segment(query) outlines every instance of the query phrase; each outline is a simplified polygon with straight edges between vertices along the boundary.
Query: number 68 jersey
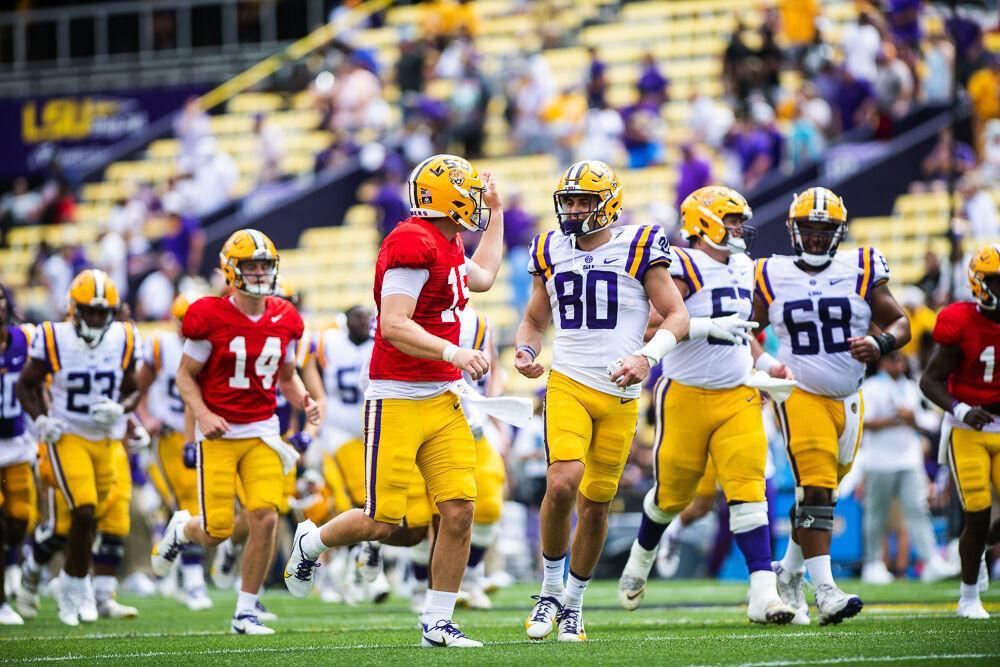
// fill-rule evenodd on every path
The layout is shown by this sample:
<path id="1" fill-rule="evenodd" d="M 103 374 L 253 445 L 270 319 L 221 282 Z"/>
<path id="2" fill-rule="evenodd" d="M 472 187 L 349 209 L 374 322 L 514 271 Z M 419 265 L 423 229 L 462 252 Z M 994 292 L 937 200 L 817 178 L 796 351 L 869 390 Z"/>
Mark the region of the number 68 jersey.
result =
<path id="1" fill-rule="evenodd" d="M 553 369 L 593 389 L 615 396 L 634 398 L 640 394 L 641 384 L 620 388 L 610 380 L 607 370 L 608 364 L 632 354 L 642 346 L 650 307 L 643 280 L 646 271 L 653 266 L 670 267 L 669 244 L 660 226 L 623 226 L 612 229 L 612 239 L 596 249 L 585 251 L 573 247 L 571 238 L 556 232 L 545 232 L 534 239 L 531 246 L 528 271 L 544 279 L 556 328 L 553 350 Z"/>
<path id="2" fill-rule="evenodd" d="M 124 372 L 134 360 L 141 356 L 141 341 L 135 325 L 129 322 L 114 321 L 96 346 L 90 348 L 77 334 L 71 322 L 44 322 L 38 326 L 31 342 L 29 355 L 47 366 L 52 375 L 50 415 L 67 423 L 66 432 L 95 442 L 109 438 L 107 430 L 99 428 L 90 416 L 90 406 L 105 399 L 119 400 Z"/>
<path id="3" fill-rule="evenodd" d="M 776 256 L 758 261 L 755 270 L 755 292 L 767 306 L 769 319 L 779 340 L 778 359 L 789 367 L 803 390 L 817 395 L 844 398 L 857 392 L 863 379 L 865 366 L 850 355 L 848 338 L 867 335 L 872 320 L 870 302 L 873 289 L 889 280 L 889 268 L 883 255 L 875 248 L 863 247 L 856 250 L 838 252 L 829 266 L 814 275 L 796 267 L 794 256 Z"/>

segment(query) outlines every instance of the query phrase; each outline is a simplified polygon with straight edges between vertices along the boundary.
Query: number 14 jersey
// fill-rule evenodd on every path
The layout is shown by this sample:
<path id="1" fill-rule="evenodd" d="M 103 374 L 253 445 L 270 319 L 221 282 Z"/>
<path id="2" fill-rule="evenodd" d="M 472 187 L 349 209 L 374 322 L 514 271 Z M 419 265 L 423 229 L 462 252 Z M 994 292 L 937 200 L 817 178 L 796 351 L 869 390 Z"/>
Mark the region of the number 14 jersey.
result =
<path id="1" fill-rule="evenodd" d="M 616 360 L 630 355 L 643 346 L 643 338 L 648 321 L 650 304 L 643 282 L 646 270 L 655 266 L 670 267 L 669 244 L 660 226 L 632 226 L 614 227 L 611 240 L 596 249 L 586 251 L 573 247 L 571 238 L 556 232 L 545 232 L 534 239 L 531 246 L 528 271 L 544 280 L 555 324 L 552 369 L 557 371 L 593 389 L 616 396 L 635 398 L 641 393 L 641 383 L 622 389 L 610 380 L 606 367 Z"/>
<path id="2" fill-rule="evenodd" d="M 801 389 L 811 393 L 831 397 L 847 397 L 858 391 L 864 376 L 865 365 L 850 356 L 848 338 L 867 335 L 872 321 L 870 299 L 875 286 L 889 281 L 889 268 L 883 255 L 875 248 L 863 247 L 856 250 L 838 252 L 829 266 L 814 275 L 796 267 L 794 256 L 776 256 L 758 261 L 755 270 L 755 293 L 768 306 L 768 317 L 779 341 L 778 360 L 790 367 Z"/>

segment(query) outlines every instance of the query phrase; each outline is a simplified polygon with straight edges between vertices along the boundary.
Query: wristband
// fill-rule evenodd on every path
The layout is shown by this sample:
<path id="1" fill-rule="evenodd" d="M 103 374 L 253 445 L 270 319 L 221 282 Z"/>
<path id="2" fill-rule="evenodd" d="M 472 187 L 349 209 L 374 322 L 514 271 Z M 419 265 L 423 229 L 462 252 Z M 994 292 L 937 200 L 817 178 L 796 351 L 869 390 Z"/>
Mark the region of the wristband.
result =
<path id="1" fill-rule="evenodd" d="M 952 414 L 958 421 L 963 422 L 965 417 L 972 408 L 972 407 L 965 403 L 956 401 L 953 405 L 951 411 Z"/>
<path id="2" fill-rule="evenodd" d="M 456 344 L 449 343 L 444 349 L 442 353 L 442 360 L 448 363 L 451 363 L 456 353 L 458 352 L 459 348 Z"/>
<path id="3" fill-rule="evenodd" d="M 658 363 L 664 356 L 677 346 L 677 341 L 676 337 L 672 332 L 662 329 L 657 331 L 651 339 L 641 348 L 632 354 L 646 357 L 651 367 Z"/>
<path id="4" fill-rule="evenodd" d="M 896 349 L 896 337 L 890 333 L 884 332 L 875 336 L 871 336 L 875 342 L 879 350 L 881 357 Z"/>
<path id="5" fill-rule="evenodd" d="M 531 346 L 527 345 L 521 345 L 516 348 L 517 352 L 523 351 L 527 353 L 531 356 L 531 360 L 533 361 L 537 358 L 537 353 Z"/>
<path id="6" fill-rule="evenodd" d="M 774 357 L 768 353 L 764 352 L 755 360 L 754 368 L 769 374 L 775 368 L 782 364 Z"/>

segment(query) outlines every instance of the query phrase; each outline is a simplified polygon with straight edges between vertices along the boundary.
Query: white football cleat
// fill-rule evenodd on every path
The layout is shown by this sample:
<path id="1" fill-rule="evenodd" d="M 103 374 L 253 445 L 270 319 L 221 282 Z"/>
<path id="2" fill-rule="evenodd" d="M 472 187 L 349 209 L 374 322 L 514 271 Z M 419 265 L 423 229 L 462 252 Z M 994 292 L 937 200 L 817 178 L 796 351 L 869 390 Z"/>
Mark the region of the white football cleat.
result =
<path id="1" fill-rule="evenodd" d="M 5 595 L 8 599 L 13 598 L 20 587 L 21 569 L 18 565 L 10 565 L 5 568 L 4 575 L 4 589 Z"/>
<path id="2" fill-rule="evenodd" d="M 973 619 L 989 619 L 990 615 L 985 609 L 980 599 L 976 598 L 977 599 L 968 601 L 960 599 L 957 606 L 957 614 L 959 617 Z"/>
<path id="3" fill-rule="evenodd" d="M 422 632 L 421 646 L 428 648 L 468 648 L 483 647 L 482 643 L 469 638 L 463 633 L 449 620 L 441 620 L 431 627 L 421 622 Z"/>
<path id="4" fill-rule="evenodd" d="M 210 570 L 210 576 L 214 585 L 221 590 L 232 590 L 234 586 L 238 563 L 243 549 L 243 544 L 235 544 L 228 538 L 217 547 Z"/>
<path id="5" fill-rule="evenodd" d="M 796 610 L 781 600 L 775 592 L 772 597 L 761 595 L 751 596 L 748 602 L 747 612 L 749 620 L 754 623 L 783 625 L 793 622 L 796 615 Z"/>
<path id="6" fill-rule="evenodd" d="M 260 622 L 270 622 L 278 620 L 278 614 L 269 611 L 259 599 L 256 602 L 254 612 Z"/>
<path id="7" fill-rule="evenodd" d="M 307 596 L 311 588 L 315 569 L 321 565 L 317 560 L 311 559 L 303 552 L 301 543 L 306 534 L 317 529 L 316 525 L 309 519 L 298 524 L 293 540 L 292 551 L 286 563 L 283 573 L 284 582 L 292 596 L 301 599 Z"/>
<path id="8" fill-rule="evenodd" d="M 101 602 L 97 606 L 97 610 L 100 618 L 118 620 L 135 619 L 138 615 L 138 610 L 134 607 L 120 603 L 114 598 L 110 598 Z"/>
<path id="9" fill-rule="evenodd" d="M 858 614 L 865 605 L 859 596 L 845 593 L 833 584 L 824 584 L 816 588 L 815 594 L 816 604 L 820 617 L 820 625 L 837 624 Z"/>
<path id="10" fill-rule="evenodd" d="M 920 577 L 922 583 L 933 583 L 959 576 L 961 569 L 960 564 L 954 563 L 950 563 L 944 559 L 938 556 L 925 562 Z"/>
<path id="11" fill-rule="evenodd" d="M 76 597 L 70 589 L 70 585 L 62 585 L 65 580 L 62 576 L 52 581 L 50 589 L 55 599 L 57 606 L 59 620 L 66 625 L 75 627 L 80 624 L 79 616 L 78 603 Z"/>
<path id="12" fill-rule="evenodd" d="M 424 613 L 424 603 L 428 586 L 426 582 L 414 583 L 411 590 L 410 601 L 410 606 L 411 612 L 421 615 Z"/>
<path id="13" fill-rule="evenodd" d="M 980 566 L 977 582 L 977 587 L 980 594 L 986 592 L 989 588 L 990 581 L 984 553 Z"/>
<path id="14" fill-rule="evenodd" d="M 618 598 L 622 607 L 627 610 L 635 610 L 640 606 L 644 596 L 647 580 L 624 574 L 619 579 L 618 592 Z"/>
<path id="15" fill-rule="evenodd" d="M 477 573 L 467 571 L 460 586 L 458 594 L 458 598 L 466 606 L 471 609 L 480 610 L 490 610 L 493 606 L 491 600 L 483 588 L 482 583 L 482 577 Z"/>
<path id="16" fill-rule="evenodd" d="M 864 564 L 861 573 L 861 581 L 866 584 L 875 585 L 887 585 L 893 583 L 895 578 L 882 561 L 877 561 Z M 927 571 L 926 565 L 923 571 Z"/>
<path id="17" fill-rule="evenodd" d="M 805 598 L 803 578 L 804 572 L 795 573 L 784 569 L 779 561 L 773 561 L 771 565 L 776 577 L 776 585 L 779 596 L 784 603 L 792 607 L 795 611 L 795 617 L 791 623 L 796 625 L 808 625 L 811 621 L 808 604 Z"/>
<path id="18" fill-rule="evenodd" d="M 367 588 L 367 596 L 369 601 L 376 604 L 381 604 L 385 602 L 389 599 L 392 587 L 385 573 L 380 571 L 374 580 L 368 583 L 362 588 Z M 365 576 L 362 573 L 362 578 Z"/>
<path id="19" fill-rule="evenodd" d="M 24 620 L 14 609 L 10 604 L 4 602 L 0 607 L 0 625 L 24 625 Z"/>
<path id="20" fill-rule="evenodd" d="M 636 539 L 631 546 L 629 557 L 619 581 L 618 590 L 618 598 L 622 607 L 627 610 L 634 610 L 639 607 L 644 596 L 648 575 L 657 555 L 656 549 L 645 550 Z"/>
<path id="21" fill-rule="evenodd" d="M 163 537 L 153 548 L 151 554 L 151 566 L 154 573 L 158 576 L 164 577 L 168 575 L 174 562 L 187 542 L 183 534 L 184 527 L 191 517 L 187 510 L 181 510 L 174 513 L 166 527 Z"/>
<path id="22" fill-rule="evenodd" d="M 582 619 L 582 609 L 563 607 L 560 611 L 557 618 L 558 628 L 558 641 L 563 642 L 585 642 L 587 638 Z"/>
<path id="23" fill-rule="evenodd" d="M 231 618 L 231 631 L 233 634 L 252 635 L 268 635 L 276 633 L 273 629 L 262 624 L 256 614 L 249 612 L 238 612 Z"/>
<path id="24" fill-rule="evenodd" d="M 38 615 L 40 604 L 40 598 L 38 590 L 41 574 L 40 570 L 33 572 L 23 567 L 20 581 L 20 585 L 16 592 L 15 599 L 15 603 L 20 614 L 23 618 L 30 619 L 35 619 Z"/>
<path id="25" fill-rule="evenodd" d="M 533 640 L 543 640 L 553 631 L 557 617 L 562 609 L 562 604 L 556 597 L 536 595 L 531 598 L 537 601 L 531 613 L 525 622 L 525 629 L 529 638 Z"/>
<path id="26" fill-rule="evenodd" d="M 356 566 L 359 570 L 365 582 L 370 583 L 374 582 L 383 569 L 381 549 L 381 545 L 375 542 L 367 541 L 359 544 L 355 549 L 355 554 Z"/>
<path id="27" fill-rule="evenodd" d="M 79 619 L 81 622 L 88 623 L 96 622 L 100 616 L 97 607 L 94 591 L 90 577 L 86 577 L 81 591 L 79 591 L 78 608 Z"/>
<path id="28" fill-rule="evenodd" d="M 199 586 L 185 592 L 185 597 L 184 602 L 190 611 L 197 612 L 212 609 L 214 604 L 211 598 L 207 593 L 207 589 L 203 586 Z"/>

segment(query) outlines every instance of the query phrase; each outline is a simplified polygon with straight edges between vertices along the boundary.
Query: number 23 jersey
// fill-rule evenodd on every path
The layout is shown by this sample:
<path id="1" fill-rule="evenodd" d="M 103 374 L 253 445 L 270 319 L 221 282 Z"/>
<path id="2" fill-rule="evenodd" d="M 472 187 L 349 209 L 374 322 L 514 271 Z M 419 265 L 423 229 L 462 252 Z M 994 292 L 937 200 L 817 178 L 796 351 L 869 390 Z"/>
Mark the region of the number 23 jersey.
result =
<path id="1" fill-rule="evenodd" d="M 875 248 L 863 247 L 856 250 L 838 252 L 829 266 L 815 274 L 808 273 L 796 266 L 794 256 L 776 256 L 758 261 L 755 270 L 755 292 L 768 307 L 768 318 L 779 340 L 778 359 L 790 368 L 801 388 L 810 393 L 832 397 L 847 397 L 858 391 L 864 376 L 865 365 L 850 356 L 848 338 L 867 335 L 872 320 L 870 298 L 875 286 L 889 281 L 889 268 L 883 255 Z"/>
<path id="2" fill-rule="evenodd" d="M 649 316 L 650 303 L 643 283 L 646 270 L 654 266 L 670 267 L 669 244 L 660 226 L 633 226 L 614 227 L 611 240 L 596 249 L 586 251 L 573 247 L 570 237 L 551 231 L 538 235 L 531 244 L 528 271 L 544 280 L 555 324 L 552 369 L 596 390 L 616 396 L 635 399 L 641 392 L 641 383 L 622 389 L 610 380 L 606 367 L 618 359 L 629 356 L 642 347 Z"/>

